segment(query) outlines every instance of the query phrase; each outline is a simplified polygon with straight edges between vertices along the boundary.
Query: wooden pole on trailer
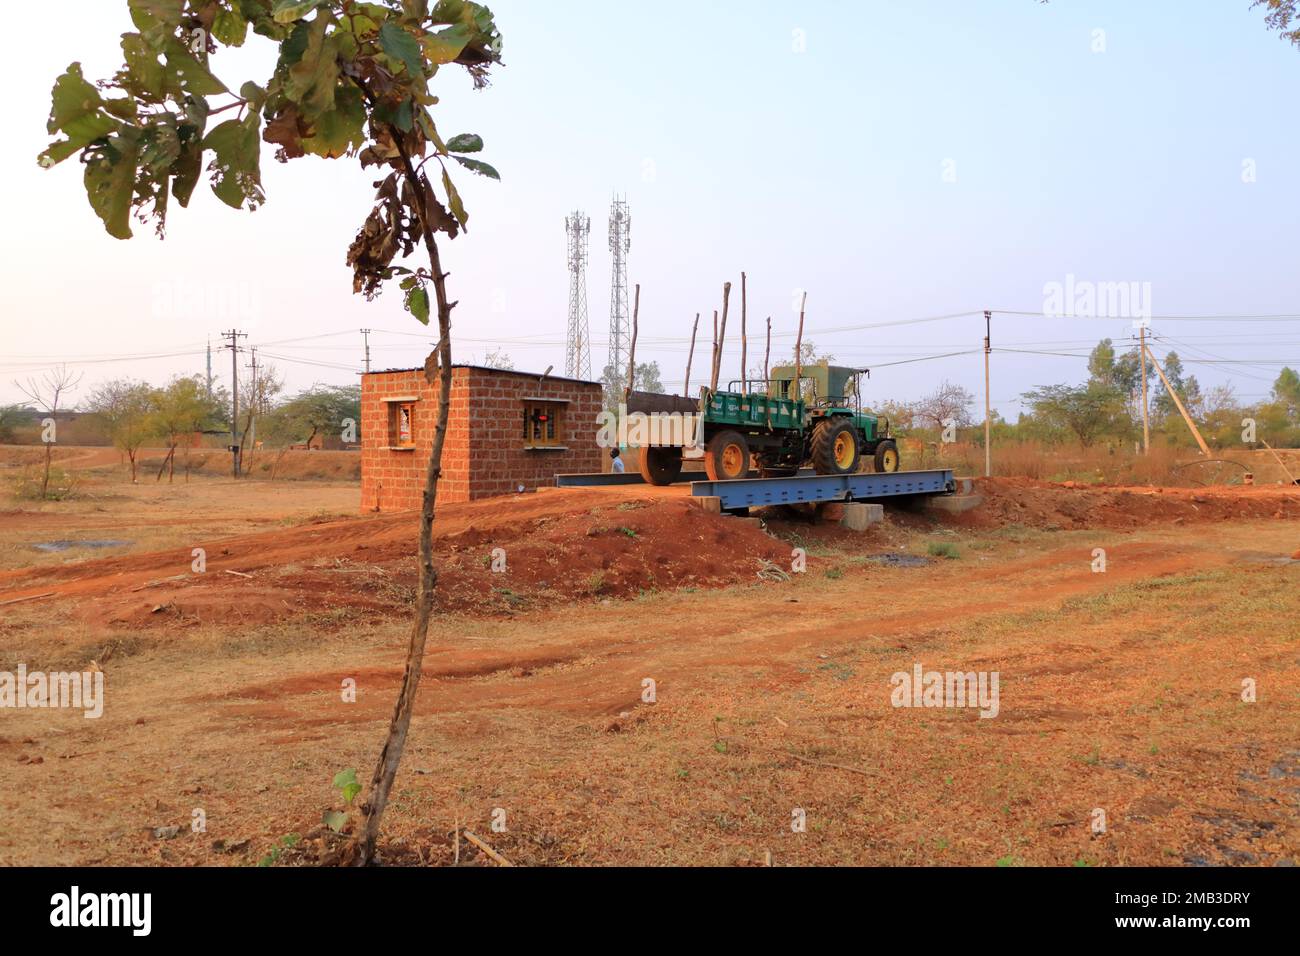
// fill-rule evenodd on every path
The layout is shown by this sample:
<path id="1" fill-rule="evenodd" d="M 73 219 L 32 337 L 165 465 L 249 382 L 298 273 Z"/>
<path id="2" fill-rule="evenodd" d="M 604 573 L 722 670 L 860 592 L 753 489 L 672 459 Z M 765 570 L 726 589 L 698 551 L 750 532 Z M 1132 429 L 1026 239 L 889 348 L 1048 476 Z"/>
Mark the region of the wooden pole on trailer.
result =
<path id="1" fill-rule="evenodd" d="M 769 316 L 766 323 L 766 343 L 764 363 L 764 380 L 765 390 L 769 397 L 771 396 L 770 373 L 770 357 L 771 335 L 771 317 Z"/>
<path id="2" fill-rule="evenodd" d="M 787 397 L 797 400 L 801 397 L 801 359 L 802 343 L 805 319 L 807 294 L 805 290 L 802 294 L 799 323 L 795 349 L 794 382 L 793 381 L 794 394 Z"/>
<path id="3" fill-rule="evenodd" d="M 742 271 L 742 291 L 741 328 L 742 341 L 741 372 L 742 394 L 748 394 L 747 363 L 747 275 Z"/>
<path id="4" fill-rule="evenodd" d="M 683 395 L 689 398 L 689 386 L 697 333 L 700 316 L 698 312 L 695 318 L 686 368 L 685 381 L 683 387 Z"/>
<path id="5" fill-rule="evenodd" d="M 635 287 L 635 298 L 633 314 L 631 342 L 629 352 L 629 362 L 625 392 L 625 401 L 630 399 L 635 383 L 635 355 L 638 333 L 640 286 L 638 282 Z"/>
<path id="6" fill-rule="evenodd" d="M 713 370 L 717 367 L 719 342 L 718 341 L 718 311 L 714 309 L 713 316 L 713 345 L 711 355 L 711 363 L 709 377 L 710 382 L 714 382 L 716 377 Z"/>
<path id="7" fill-rule="evenodd" d="M 712 374 L 711 391 L 716 392 L 718 387 L 721 370 L 721 362 L 725 346 L 725 339 L 726 327 L 729 310 L 729 299 L 732 285 L 729 281 L 724 283 L 723 290 L 723 305 L 721 317 L 721 323 L 718 330 L 717 343 L 717 349 L 714 360 L 714 365 Z"/>

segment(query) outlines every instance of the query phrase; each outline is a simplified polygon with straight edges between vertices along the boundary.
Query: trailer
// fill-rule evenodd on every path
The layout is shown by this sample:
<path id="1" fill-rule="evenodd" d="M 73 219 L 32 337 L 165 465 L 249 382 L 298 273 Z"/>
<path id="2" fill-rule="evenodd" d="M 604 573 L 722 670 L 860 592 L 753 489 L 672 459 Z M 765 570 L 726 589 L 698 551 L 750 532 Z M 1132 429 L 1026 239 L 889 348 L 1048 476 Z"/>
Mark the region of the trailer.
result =
<path id="1" fill-rule="evenodd" d="M 702 454 L 709 480 L 745 480 L 756 474 L 763 479 L 794 477 L 807 465 L 818 474 L 840 476 L 860 473 L 869 459 L 877 473 L 896 473 L 900 466 L 898 448 L 886 420 L 861 409 L 861 378 L 868 370 L 816 364 L 805 369 L 790 366 L 774 368 L 769 382 L 731 383 L 726 390 L 704 390 L 700 399 L 695 440 L 691 446 L 656 443 L 641 448 L 640 470 L 647 483 L 666 486 L 680 480 L 684 458 Z M 758 392 L 748 386 L 760 384 Z"/>

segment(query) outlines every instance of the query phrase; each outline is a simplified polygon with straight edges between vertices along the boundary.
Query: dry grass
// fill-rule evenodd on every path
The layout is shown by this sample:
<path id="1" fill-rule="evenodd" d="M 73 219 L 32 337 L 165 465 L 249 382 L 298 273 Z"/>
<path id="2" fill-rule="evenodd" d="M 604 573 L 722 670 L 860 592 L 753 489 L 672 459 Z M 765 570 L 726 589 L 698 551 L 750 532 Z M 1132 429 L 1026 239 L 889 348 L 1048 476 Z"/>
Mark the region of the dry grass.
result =
<path id="1" fill-rule="evenodd" d="M 1136 454 L 1133 448 L 1097 444 L 1086 449 L 1076 445 L 1046 445 L 1040 442 L 1028 441 L 994 444 L 993 475 L 999 477 L 1025 477 L 1037 480 L 1120 485 L 1153 485 L 1177 487 L 1223 484 L 1241 484 L 1244 473 L 1253 473 L 1257 484 L 1284 482 L 1286 474 L 1267 450 L 1234 450 L 1214 453 L 1214 458 L 1239 463 L 1243 467 L 1203 465 L 1196 450 L 1153 444 L 1149 454 Z M 949 468 L 967 476 L 984 474 L 984 452 L 982 446 L 966 442 L 943 445 L 904 440 L 904 467 L 911 469 Z M 1300 478 L 1300 453 L 1288 449 L 1281 454 L 1289 469 Z"/>
<path id="2" fill-rule="evenodd" d="M 498 620 L 440 618 L 431 639 L 426 682 L 386 829 L 389 858 L 449 865 L 454 822 L 473 827 L 516 864 L 759 865 L 778 864 L 1267 864 L 1300 856 L 1293 811 L 1300 719 L 1294 626 L 1300 569 L 1248 560 L 1255 549 L 1278 553 L 1294 539 L 1293 522 L 1224 525 L 1207 545 L 1203 529 L 1145 530 L 1141 533 L 912 533 L 900 546 L 923 553 L 927 541 L 951 539 L 965 557 L 908 571 L 869 565 L 859 544 L 836 542 L 810 561 L 810 573 L 786 583 L 668 594 Z M 401 671 L 404 622 L 326 630 L 303 621 L 244 629 L 212 626 L 117 651 L 107 670 L 114 703 L 100 725 L 17 716 L 4 757 L 45 754 L 43 765 L 15 763 L 23 782 L 12 789 L 33 835 L 0 835 L 0 851 L 15 861 L 254 864 L 286 833 L 306 838 L 283 862 L 310 860 L 323 843 L 319 813 L 338 802 L 330 779 L 345 767 L 369 768 Z M 897 710 L 889 705 L 889 676 L 920 661 L 928 668 L 999 670 L 1003 712 L 990 722 L 963 711 Z M 101 652 L 77 636 L 75 620 L 28 607 L 3 630 L 5 646 L 51 666 Z M 145 828 L 186 820 L 196 805 L 208 812 L 209 834 L 157 842 Z M 1113 548 L 1111 575 L 1090 575 L 1085 558 L 1094 544 Z M 358 678 L 359 704 L 338 703 L 340 677 Z M 845 614 L 867 592 L 885 597 L 876 613 Z M 658 703 L 637 702 L 645 675 L 658 677 Z M 1260 703 L 1241 703 L 1244 677 L 1259 681 Z M 1096 807 L 1108 813 L 1107 834 L 1090 830 Z M 699 621 L 744 621 L 743 628 L 703 629 Z M 490 832 L 495 809 L 506 810 L 506 832 Z M 795 809 L 806 812 L 807 832 L 790 830 Z"/>

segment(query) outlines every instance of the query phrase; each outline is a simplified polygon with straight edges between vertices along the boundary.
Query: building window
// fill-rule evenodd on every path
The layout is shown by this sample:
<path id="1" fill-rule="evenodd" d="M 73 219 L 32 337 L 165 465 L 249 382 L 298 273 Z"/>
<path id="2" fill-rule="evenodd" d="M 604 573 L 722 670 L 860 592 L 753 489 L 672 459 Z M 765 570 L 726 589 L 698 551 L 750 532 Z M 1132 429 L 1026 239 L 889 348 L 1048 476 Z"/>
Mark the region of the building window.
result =
<path id="1" fill-rule="evenodd" d="M 389 441 L 390 447 L 399 448 L 413 448 L 415 444 L 414 435 L 414 410 L 415 406 L 413 402 L 390 403 Z"/>
<path id="2" fill-rule="evenodd" d="M 523 411 L 524 447 L 528 449 L 562 447 L 564 442 L 563 421 L 563 402 L 529 400 L 524 403 Z"/>

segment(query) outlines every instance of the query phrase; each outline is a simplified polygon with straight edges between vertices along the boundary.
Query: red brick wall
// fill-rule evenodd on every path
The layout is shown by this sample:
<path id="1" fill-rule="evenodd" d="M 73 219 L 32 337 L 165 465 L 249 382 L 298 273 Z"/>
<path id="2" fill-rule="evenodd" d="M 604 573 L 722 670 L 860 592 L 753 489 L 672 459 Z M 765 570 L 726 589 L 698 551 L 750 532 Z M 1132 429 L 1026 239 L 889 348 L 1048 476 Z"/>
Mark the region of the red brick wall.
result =
<path id="1" fill-rule="evenodd" d="M 454 368 L 449 427 L 444 447 L 439 502 L 457 502 L 514 493 L 521 484 L 528 490 L 552 484 L 556 473 L 597 472 L 602 468 L 602 450 L 596 446 L 597 420 L 603 397 L 599 384 L 552 378 L 540 381 L 537 375 L 461 366 Z M 425 381 L 423 370 L 378 372 L 362 376 L 362 509 L 368 511 L 418 510 L 434 434 L 437 404 L 437 390 Z M 523 446 L 523 406 L 528 397 L 564 401 L 564 450 L 526 450 Z M 414 451 L 389 450 L 388 398 L 418 396 L 413 417 Z"/>

